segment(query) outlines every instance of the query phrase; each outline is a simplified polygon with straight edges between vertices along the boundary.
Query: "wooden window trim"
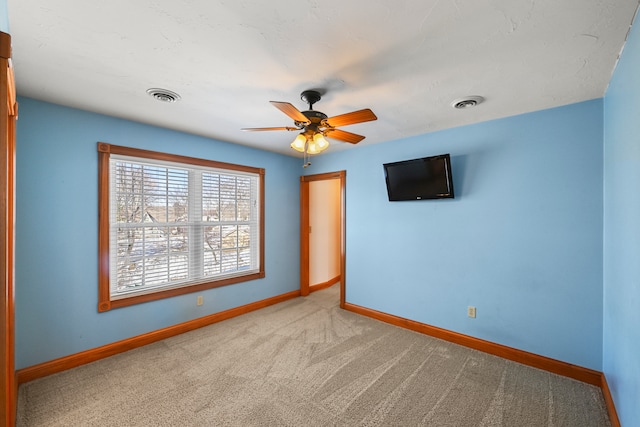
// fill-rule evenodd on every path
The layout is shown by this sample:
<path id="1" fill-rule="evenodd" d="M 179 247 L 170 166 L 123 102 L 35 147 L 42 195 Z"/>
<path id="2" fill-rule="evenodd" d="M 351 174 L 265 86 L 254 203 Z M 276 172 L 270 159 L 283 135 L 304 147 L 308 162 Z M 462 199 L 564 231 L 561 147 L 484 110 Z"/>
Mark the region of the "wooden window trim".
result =
<path id="1" fill-rule="evenodd" d="M 98 235 L 99 268 L 98 293 L 98 311 L 102 312 L 117 308 L 176 296 L 237 283 L 254 280 L 265 277 L 264 232 L 264 181 L 265 173 L 264 169 L 184 156 L 113 145 L 99 141 L 98 146 L 99 165 L 98 165 L 99 183 L 98 197 L 99 201 L 98 217 L 99 226 Z M 121 155 L 167 161 L 214 168 L 253 173 L 259 175 L 259 241 L 259 271 L 246 275 L 209 281 L 181 287 L 168 289 L 146 294 L 113 300 L 110 297 L 109 204 L 109 160 L 111 154 Z"/>

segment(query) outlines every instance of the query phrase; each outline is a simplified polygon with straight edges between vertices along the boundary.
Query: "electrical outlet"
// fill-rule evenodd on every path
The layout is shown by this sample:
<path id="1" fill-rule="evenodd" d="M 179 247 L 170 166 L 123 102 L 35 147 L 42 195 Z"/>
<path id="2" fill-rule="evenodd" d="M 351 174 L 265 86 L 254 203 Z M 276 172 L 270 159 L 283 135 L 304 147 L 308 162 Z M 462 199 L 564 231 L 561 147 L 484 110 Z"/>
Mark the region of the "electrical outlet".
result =
<path id="1" fill-rule="evenodd" d="M 203 296 L 199 295 L 201 296 L 197 296 L 197 306 L 199 306 L 203 305 Z"/>
<path id="2" fill-rule="evenodd" d="M 475 318 L 476 316 L 476 307 L 472 306 L 468 306 L 467 313 L 469 318 Z"/>

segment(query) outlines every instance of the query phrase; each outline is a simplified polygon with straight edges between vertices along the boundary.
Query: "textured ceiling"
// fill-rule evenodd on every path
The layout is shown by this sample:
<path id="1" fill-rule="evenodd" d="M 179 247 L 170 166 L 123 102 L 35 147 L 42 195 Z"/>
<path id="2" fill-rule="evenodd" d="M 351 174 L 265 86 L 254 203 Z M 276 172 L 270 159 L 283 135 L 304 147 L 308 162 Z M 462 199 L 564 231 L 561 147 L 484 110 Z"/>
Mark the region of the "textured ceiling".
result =
<path id="1" fill-rule="evenodd" d="M 247 0 L 216 1 L 206 0 L 8 0 L 9 19 L 18 94 L 24 96 L 291 155 L 298 155 L 288 147 L 296 133 L 283 131 L 267 132 L 240 132 L 242 127 L 293 126 L 292 120 L 268 103 L 272 100 L 290 102 L 302 111 L 308 108 L 299 98 L 304 89 L 317 88 L 327 93 L 314 107 L 330 116 L 370 107 L 379 120 L 342 128 L 368 137 L 358 145 L 365 145 L 576 102 L 603 97 L 638 4 L 638 0 L 446 0 L 398 1 L 382 0 L 273 0 L 269 1 Z M 182 95 L 177 103 L 161 103 L 146 94 L 148 88 L 166 88 Z M 473 109 L 454 110 L 451 101 L 470 95 L 483 95 L 487 100 Z M 350 143 L 332 142 L 331 151 L 354 147 Z"/>

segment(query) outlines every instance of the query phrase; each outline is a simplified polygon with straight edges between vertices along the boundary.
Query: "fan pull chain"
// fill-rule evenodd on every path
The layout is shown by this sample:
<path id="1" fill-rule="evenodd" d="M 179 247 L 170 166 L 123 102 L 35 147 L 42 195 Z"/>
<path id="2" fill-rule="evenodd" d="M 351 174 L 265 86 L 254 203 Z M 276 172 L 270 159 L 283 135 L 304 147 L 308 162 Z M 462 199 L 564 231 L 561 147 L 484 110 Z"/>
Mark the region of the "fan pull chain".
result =
<path id="1" fill-rule="evenodd" d="M 309 157 L 308 150 L 309 141 L 308 138 L 305 142 L 303 157 L 303 168 L 305 168 L 311 165 L 311 162 L 309 161 L 310 155 Z"/>

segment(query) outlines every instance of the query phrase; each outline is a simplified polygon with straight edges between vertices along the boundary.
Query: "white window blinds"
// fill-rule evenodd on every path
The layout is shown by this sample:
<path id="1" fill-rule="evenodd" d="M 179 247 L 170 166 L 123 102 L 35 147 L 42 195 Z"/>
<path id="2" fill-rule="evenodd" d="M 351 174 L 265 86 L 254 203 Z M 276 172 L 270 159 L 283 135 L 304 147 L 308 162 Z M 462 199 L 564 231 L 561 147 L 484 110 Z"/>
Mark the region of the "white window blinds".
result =
<path id="1" fill-rule="evenodd" d="M 260 243 L 259 175 L 251 172 L 211 168 L 203 166 L 140 158 L 111 154 L 109 161 L 109 204 L 110 298 L 114 300 L 170 288 L 188 286 L 209 281 L 251 274 L 260 271 Z"/>

